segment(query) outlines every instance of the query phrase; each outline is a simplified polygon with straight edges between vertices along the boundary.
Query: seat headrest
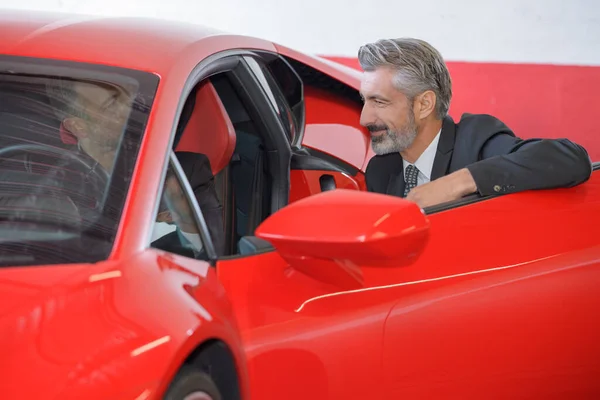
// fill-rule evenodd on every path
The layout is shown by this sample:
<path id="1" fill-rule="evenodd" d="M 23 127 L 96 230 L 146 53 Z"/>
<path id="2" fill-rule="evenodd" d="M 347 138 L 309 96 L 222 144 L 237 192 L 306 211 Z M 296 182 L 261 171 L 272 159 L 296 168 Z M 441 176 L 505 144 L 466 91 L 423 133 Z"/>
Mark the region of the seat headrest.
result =
<path id="1" fill-rule="evenodd" d="M 215 174 L 222 170 L 229 163 L 234 151 L 236 140 L 236 134 L 232 123 L 214 87 L 209 81 L 204 81 L 197 89 L 195 95 L 195 103 L 187 124 L 175 149 L 176 152 L 187 152 L 200 153 L 206 155 L 210 161 L 213 173 Z"/>

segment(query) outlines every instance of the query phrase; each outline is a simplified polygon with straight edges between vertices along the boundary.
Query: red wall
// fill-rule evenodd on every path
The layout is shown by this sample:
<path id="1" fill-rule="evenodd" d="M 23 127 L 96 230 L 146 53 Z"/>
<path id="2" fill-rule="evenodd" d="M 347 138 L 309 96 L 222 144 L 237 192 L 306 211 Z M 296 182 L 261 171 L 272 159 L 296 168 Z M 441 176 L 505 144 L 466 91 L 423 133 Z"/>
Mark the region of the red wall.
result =
<path id="1" fill-rule="evenodd" d="M 450 113 L 456 121 L 463 112 L 491 114 L 501 119 L 521 138 L 540 137 L 556 138 L 566 137 L 584 146 L 588 151 L 593 161 L 600 161 L 600 138 L 597 134 L 598 130 L 598 123 L 595 119 L 596 113 L 600 113 L 600 67 L 559 66 L 555 65 L 447 62 L 453 81 L 453 96 Z M 359 68 L 356 58 L 327 57 L 351 67 Z"/>

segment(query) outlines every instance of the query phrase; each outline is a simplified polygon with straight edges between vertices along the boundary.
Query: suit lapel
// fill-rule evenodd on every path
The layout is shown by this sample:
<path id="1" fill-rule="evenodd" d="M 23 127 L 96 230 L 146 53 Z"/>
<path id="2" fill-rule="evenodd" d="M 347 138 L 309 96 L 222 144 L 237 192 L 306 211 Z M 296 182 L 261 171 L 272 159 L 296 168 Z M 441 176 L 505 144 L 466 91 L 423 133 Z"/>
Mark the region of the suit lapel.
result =
<path id="1" fill-rule="evenodd" d="M 455 140 L 455 124 L 452 118 L 448 116 L 444 119 L 436 153 L 431 173 L 431 181 L 439 178 L 447 174 L 452 156 Z"/>
<path id="2" fill-rule="evenodd" d="M 403 197 L 405 185 L 404 174 L 404 170 L 402 166 L 398 172 L 390 174 L 387 187 L 386 194 L 392 195 L 400 197 Z M 400 160 L 401 166 L 403 165 L 402 157 Z"/>
<path id="3" fill-rule="evenodd" d="M 446 117 L 443 122 L 435 158 L 432 168 L 431 177 L 430 181 L 443 176 L 447 173 L 452 156 L 455 139 L 455 123 L 451 117 Z M 400 156 L 400 163 L 401 167 L 395 172 L 390 174 L 387 185 L 386 194 L 403 197 L 405 186 L 403 161 Z"/>

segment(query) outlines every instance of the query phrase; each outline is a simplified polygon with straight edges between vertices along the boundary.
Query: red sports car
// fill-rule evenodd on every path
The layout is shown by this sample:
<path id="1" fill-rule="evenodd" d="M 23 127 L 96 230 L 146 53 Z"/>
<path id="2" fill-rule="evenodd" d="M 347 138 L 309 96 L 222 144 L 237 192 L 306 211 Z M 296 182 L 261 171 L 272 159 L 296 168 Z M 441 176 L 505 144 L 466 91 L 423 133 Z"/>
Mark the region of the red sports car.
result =
<path id="1" fill-rule="evenodd" d="M 368 136 L 360 127 L 359 73 L 264 40 L 215 32 L 201 27 L 147 20 L 5 12 L 0 17 L 4 35 L 0 39 L 0 228 L 4 230 L 0 244 L 2 295 L 2 397 L 101 398 L 159 398 L 196 399 L 241 397 L 247 388 L 252 399 L 465 398 L 593 398 L 600 395 L 600 351 L 598 321 L 600 270 L 600 172 L 594 172 L 588 182 L 570 189 L 470 198 L 422 210 L 408 200 L 365 192 L 363 171 L 370 157 Z M 241 345 L 235 340 L 234 328 L 241 333 Z"/>

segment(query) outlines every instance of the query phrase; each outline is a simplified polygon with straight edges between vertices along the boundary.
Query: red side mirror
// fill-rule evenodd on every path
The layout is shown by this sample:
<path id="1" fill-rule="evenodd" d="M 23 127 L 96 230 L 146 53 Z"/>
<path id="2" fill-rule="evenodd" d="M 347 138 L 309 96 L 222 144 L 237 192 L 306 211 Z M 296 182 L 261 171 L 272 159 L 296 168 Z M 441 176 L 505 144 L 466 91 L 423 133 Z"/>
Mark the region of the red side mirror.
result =
<path id="1" fill-rule="evenodd" d="M 378 266 L 401 266 L 411 262 L 418 256 L 425 245 L 428 237 L 429 221 L 420 208 L 415 203 L 399 198 L 386 195 L 340 189 L 322 193 L 298 201 L 280 210 L 262 223 L 255 232 L 257 236 L 272 243 L 281 255 L 289 262 L 291 266 L 316 279 L 346 288 L 362 286 L 362 274 L 359 267 Z"/>

